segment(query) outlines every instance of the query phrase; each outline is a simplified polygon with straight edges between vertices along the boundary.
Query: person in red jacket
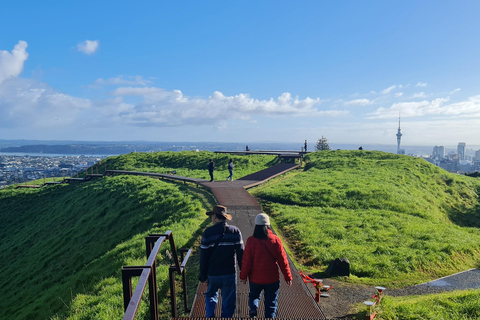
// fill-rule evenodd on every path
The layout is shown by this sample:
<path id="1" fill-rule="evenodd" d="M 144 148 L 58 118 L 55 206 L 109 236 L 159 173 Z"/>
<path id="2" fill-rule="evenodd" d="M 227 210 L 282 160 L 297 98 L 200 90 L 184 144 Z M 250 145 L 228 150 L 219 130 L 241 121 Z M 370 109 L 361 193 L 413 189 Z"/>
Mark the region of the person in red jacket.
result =
<path id="1" fill-rule="evenodd" d="M 241 281 L 244 283 L 249 279 L 250 292 L 248 301 L 250 310 L 250 317 L 256 317 L 262 290 L 264 291 L 265 318 L 274 318 L 277 308 L 277 302 L 280 283 L 279 267 L 282 272 L 286 282 L 289 287 L 292 283 L 292 276 L 285 251 L 281 241 L 272 231 L 270 224 L 269 218 L 265 213 L 261 213 L 256 216 L 254 234 L 247 239 L 242 261 L 242 266 L 240 276 Z"/>

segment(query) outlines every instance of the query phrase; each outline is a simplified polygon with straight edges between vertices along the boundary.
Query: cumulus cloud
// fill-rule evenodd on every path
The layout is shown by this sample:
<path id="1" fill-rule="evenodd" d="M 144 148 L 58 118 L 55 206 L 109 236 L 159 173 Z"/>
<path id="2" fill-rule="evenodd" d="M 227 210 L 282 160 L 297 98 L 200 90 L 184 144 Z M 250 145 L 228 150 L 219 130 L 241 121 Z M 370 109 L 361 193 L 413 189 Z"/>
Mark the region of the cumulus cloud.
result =
<path id="1" fill-rule="evenodd" d="M 346 100 L 345 105 L 360 106 L 364 106 L 368 105 L 372 103 L 373 102 L 368 99 L 355 99 L 353 100 L 347 101 Z"/>
<path id="2" fill-rule="evenodd" d="M 71 96 L 55 90 L 46 84 L 29 79 L 14 78 L 6 81 L 0 85 L 0 120 L 3 126 L 11 127 L 22 126 L 34 127 L 67 126 L 75 122 L 80 114 L 85 110 L 91 108 L 92 104 L 89 100 Z"/>
<path id="3" fill-rule="evenodd" d="M 4 128 L 8 128 L 20 126 L 37 127 L 54 126 L 65 126 L 76 121 L 78 113 L 82 110 L 90 108 L 91 104 L 89 100 L 75 97 L 57 91 L 47 85 L 47 84 L 30 79 L 26 79 L 18 78 L 28 57 L 28 53 L 26 52 L 27 44 L 25 41 L 19 41 L 11 52 L 5 51 L 0 51 L 0 123 Z"/>
<path id="4" fill-rule="evenodd" d="M 417 102 L 405 102 L 395 103 L 389 108 L 379 108 L 367 118 L 374 119 L 396 118 L 401 111 L 402 117 L 419 117 L 431 115 L 438 115 L 463 117 L 480 117 L 480 95 L 476 96 L 473 96 L 464 101 L 457 102 L 448 104 L 450 97 L 443 98 L 439 98 L 429 101 L 426 100 Z"/>
<path id="5" fill-rule="evenodd" d="M 19 41 L 14 47 L 11 53 L 0 49 L 0 84 L 7 79 L 16 77 L 22 72 L 24 63 L 28 59 L 28 54 L 26 51 L 28 44 L 24 41 Z"/>
<path id="6" fill-rule="evenodd" d="M 90 55 L 94 53 L 98 50 L 99 46 L 99 40 L 93 40 L 95 41 L 88 40 L 86 40 L 82 42 L 78 44 L 77 43 L 77 47 L 78 51 L 82 52 L 88 55 Z"/>
<path id="7" fill-rule="evenodd" d="M 427 85 L 427 83 L 419 82 L 415 85 L 418 87 L 426 87 Z"/>
<path id="8" fill-rule="evenodd" d="M 234 119 L 249 120 L 255 115 L 278 116 L 338 116 L 347 114 L 349 112 L 334 110 L 319 110 L 315 107 L 321 103 L 319 98 L 313 99 L 308 97 L 304 99 L 294 97 L 289 93 L 284 93 L 276 99 L 263 100 L 255 99 L 246 94 L 240 94 L 233 96 L 226 96 L 217 90 L 207 98 L 191 98 L 186 96 L 179 90 L 168 91 L 160 88 L 152 87 L 122 87 L 110 92 L 116 97 L 142 96 L 143 101 L 135 105 L 134 110 L 118 115 L 126 122 L 133 125 L 152 126 L 177 126 L 186 124 L 195 125 L 214 125 L 224 126 L 226 121 Z"/>

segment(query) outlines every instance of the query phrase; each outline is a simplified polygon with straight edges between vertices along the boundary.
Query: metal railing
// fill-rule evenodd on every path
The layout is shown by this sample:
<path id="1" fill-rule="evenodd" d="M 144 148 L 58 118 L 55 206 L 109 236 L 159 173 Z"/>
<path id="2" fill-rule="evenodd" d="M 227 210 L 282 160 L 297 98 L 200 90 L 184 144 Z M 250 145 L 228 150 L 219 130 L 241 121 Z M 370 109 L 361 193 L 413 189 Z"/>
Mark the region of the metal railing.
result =
<path id="1" fill-rule="evenodd" d="M 161 244 L 168 239 L 170 244 L 170 248 L 172 252 L 171 257 L 173 264 L 169 267 L 170 293 L 172 313 L 172 317 L 178 317 L 176 298 L 175 273 L 176 272 L 182 275 L 182 280 L 184 307 L 187 312 L 188 307 L 186 281 L 186 265 L 193 249 L 183 249 L 179 250 L 182 262 L 180 263 L 175 245 L 173 236 L 171 231 L 168 231 L 164 234 L 151 234 L 145 238 L 146 245 L 147 263 L 143 266 L 126 266 L 122 268 L 123 295 L 124 299 L 124 307 L 125 311 L 123 320 L 134 320 L 144 292 L 148 282 L 149 291 L 150 313 L 150 319 L 155 320 L 159 320 L 158 307 L 158 293 L 156 267 L 157 256 L 160 250 Z M 133 293 L 132 282 L 132 277 L 140 277 Z"/>

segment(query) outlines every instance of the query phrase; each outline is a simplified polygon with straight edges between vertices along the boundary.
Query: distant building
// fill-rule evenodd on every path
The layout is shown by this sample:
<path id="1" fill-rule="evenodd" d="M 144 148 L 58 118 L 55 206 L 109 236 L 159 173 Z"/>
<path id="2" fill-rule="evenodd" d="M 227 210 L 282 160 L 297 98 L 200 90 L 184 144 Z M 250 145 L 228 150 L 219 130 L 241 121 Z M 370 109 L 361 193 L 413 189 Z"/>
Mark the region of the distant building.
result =
<path id="1" fill-rule="evenodd" d="M 462 142 L 459 142 L 457 148 L 457 152 L 459 156 L 459 160 L 465 160 L 465 155 L 466 143 Z"/>
<path id="2" fill-rule="evenodd" d="M 443 146 L 436 146 L 433 148 L 432 157 L 433 158 L 439 161 L 444 158 L 445 158 L 445 147 Z"/>
<path id="3" fill-rule="evenodd" d="M 476 171 L 480 171 L 480 150 L 478 150 L 475 152 L 474 165 L 474 170 Z"/>

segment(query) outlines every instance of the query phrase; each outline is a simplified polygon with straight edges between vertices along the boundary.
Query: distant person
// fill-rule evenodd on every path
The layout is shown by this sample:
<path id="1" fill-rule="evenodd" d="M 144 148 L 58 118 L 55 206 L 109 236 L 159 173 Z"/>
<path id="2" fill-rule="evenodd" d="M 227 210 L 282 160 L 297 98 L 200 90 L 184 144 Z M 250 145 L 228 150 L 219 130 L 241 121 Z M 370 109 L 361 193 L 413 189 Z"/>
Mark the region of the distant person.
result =
<path id="1" fill-rule="evenodd" d="M 213 172 L 214 172 L 215 165 L 212 159 L 209 159 L 209 162 L 207 166 L 208 168 L 209 174 L 211 179 L 210 182 L 213 182 L 214 180 Z"/>
<path id="2" fill-rule="evenodd" d="M 247 144 L 246 149 L 247 152 L 250 151 L 249 146 Z"/>
<path id="3" fill-rule="evenodd" d="M 261 213 L 256 216 L 254 233 L 247 240 L 243 257 L 242 266 L 240 276 L 241 281 L 245 283 L 249 280 L 250 291 L 248 301 L 250 317 L 256 317 L 262 290 L 264 291 L 264 299 L 265 313 L 264 318 L 274 318 L 277 310 L 277 302 L 280 284 L 280 276 L 278 268 L 282 271 L 285 281 L 289 287 L 292 283 L 292 276 L 285 251 L 281 241 L 277 236 L 273 234 L 270 224 L 269 218 L 265 213 Z"/>
<path id="4" fill-rule="evenodd" d="M 304 152 L 307 153 L 307 140 L 305 140 L 304 145 Z"/>
<path id="5" fill-rule="evenodd" d="M 359 150 L 363 150 L 363 147 L 361 146 L 357 149 Z"/>
<path id="6" fill-rule="evenodd" d="M 235 166 L 233 163 L 233 159 L 230 159 L 229 163 L 228 164 L 229 177 L 227 177 L 227 182 L 228 180 L 233 181 L 233 169 Z"/>
<path id="7" fill-rule="evenodd" d="M 204 294 L 205 298 L 206 318 L 214 317 L 215 310 L 218 299 L 218 290 L 221 289 L 222 301 L 222 318 L 231 318 L 234 313 L 236 305 L 236 284 L 237 280 L 236 269 L 236 260 L 241 269 L 241 266 L 244 249 L 241 231 L 236 227 L 227 224 L 227 221 L 232 219 L 225 206 L 216 205 L 211 212 L 206 213 L 211 219 L 214 225 L 205 230 L 202 236 L 200 251 L 200 273 L 199 280 L 208 284 L 207 290 Z"/>

